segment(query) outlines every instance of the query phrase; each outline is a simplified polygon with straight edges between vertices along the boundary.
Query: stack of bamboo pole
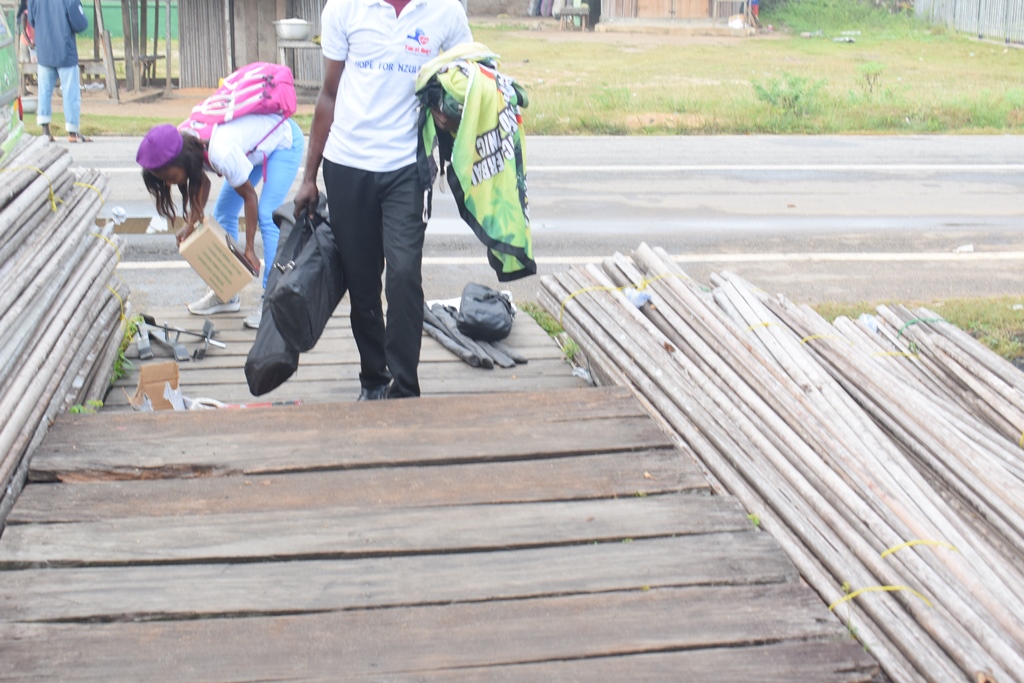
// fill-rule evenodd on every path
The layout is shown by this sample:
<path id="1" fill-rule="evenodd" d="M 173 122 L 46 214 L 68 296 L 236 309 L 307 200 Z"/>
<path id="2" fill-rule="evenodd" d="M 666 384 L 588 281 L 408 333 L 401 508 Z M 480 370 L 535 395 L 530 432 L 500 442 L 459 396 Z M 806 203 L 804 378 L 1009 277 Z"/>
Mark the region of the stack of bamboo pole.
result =
<path id="1" fill-rule="evenodd" d="M 97 228 L 97 217 L 108 191 L 106 179 L 98 172 L 74 170 L 67 149 L 27 135 L 0 165 L 0 304 L 0 528 L 23 483 L 29 459 L 56 415 L 76 404 L 102 399 L 109 383 L 128 311 L 128 286 L 113 277 L 120 251 L 111 223 Z"/>
<path id="2" fill-rule="evenodd" d="M 541 301 L 586 352 L 596 377 L 630 387 L 705 471 L 716 489 L 733 494 L 782 545 L 804 577 L 871 652 L 894 681 L 1015 681 L 1024 676 L 1024 470 L 1019 453 L 1024 402 L 1018 370 L 993 359 L 991 352 L 929 311 L 879 310 L 879 320 L 827 322 L 811 310 L 765 294 L 731 273 L 712 276 L 713 290 L 698 286 L 662 251 L 641 245 L 631 260 L 619 254 L 603 263 L 542 278 Z M 639 308 L 622 292 L 629 285 L 652 296 Z"/>

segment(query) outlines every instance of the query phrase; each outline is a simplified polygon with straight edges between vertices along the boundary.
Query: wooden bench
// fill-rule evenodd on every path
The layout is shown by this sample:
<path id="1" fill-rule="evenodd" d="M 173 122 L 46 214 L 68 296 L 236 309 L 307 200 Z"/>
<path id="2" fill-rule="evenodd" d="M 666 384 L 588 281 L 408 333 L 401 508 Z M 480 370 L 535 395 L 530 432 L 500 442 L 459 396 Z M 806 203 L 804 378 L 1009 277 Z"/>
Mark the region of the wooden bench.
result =
<path id="1" fill-rule="evenodd" d="M 580 30 L 587 30 L 589 22 L 590 9 L 588 4 L 582 4 L 578 6 L 564 6 L 560 12 L 560 30 L 572 30 L 575 26 L 574 17 L 580 17 Z"/>
<path id="2" fill-rule="evenodd" d="M 138 57 L 141 64 L 140 84 L 143 88 L 150 83 L 156 81 L 156 65 L 159 60 L 165 59 L 165 55 L 145 55 Z"/>

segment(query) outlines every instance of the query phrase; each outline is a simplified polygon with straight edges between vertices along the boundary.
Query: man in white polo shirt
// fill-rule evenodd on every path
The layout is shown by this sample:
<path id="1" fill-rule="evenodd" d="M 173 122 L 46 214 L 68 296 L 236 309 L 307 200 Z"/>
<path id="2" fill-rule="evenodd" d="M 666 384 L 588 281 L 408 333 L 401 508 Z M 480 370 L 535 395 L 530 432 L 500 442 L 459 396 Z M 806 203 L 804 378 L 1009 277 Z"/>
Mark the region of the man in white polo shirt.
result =
<path id="1" fill-rule="evenodd" d="M 322 43 L 326 75 L 315 108 L 303 183 L 295 198 L 296 216 L 315 211 L 318 195 L 316 180 L 321 161 L 334 235 L 341 255 L 352 309 L 351 322 L 361 361 L 359 401 L 419 396 L 418 365 L 422 333 L 423 301 L 421 266 L 425 227 L 424 192 L 416 167 L 418 104 L 413 87 L 420 66 L 452 46 L 472 40 L 465 12 L 459 0 L 328 0 L 322 14 Z M 386 263 L 387 325 L 381 303 L 381 277 Z"/>

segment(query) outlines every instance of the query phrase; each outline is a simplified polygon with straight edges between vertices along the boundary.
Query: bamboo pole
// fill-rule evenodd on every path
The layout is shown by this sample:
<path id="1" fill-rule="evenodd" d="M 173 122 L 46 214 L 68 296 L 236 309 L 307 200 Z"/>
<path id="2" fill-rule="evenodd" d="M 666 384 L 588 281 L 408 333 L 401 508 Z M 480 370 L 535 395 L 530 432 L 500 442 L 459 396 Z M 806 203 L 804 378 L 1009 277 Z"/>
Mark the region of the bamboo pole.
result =
<path id="1" fill-rule="evenodd" d="M 942 593 L 937 613 L 946 623 L 925 623 L 930 632 L 955 659 L 962 671 L 973 674 L 984 669 L 986 660 L 991 654 L 1002 664 L 991 668 L 999 676 L 1010 676 L 1005 673 L 1024 669 L 1018 655 L 1020 639 L 1009 636 L 1010 632 L 1020 628 L 1020 621 L 1011 610 L 1020 606 L 1017 592 L 1006 588 L 1020 585 L 1012 565 L 998 561 L 999 546 L 990 546 L 991 535 L 978 535 L 990 525 L 1000 528 L 1002 537 L 1016 543 L 1012 511 L 988 509 L 995 516 L 981 527 L 961 516 L 957 497 L 947 502 L 933 490 L 931 484 L 917 469 L 923 462 L 931 466 L 929 476 L 935 477 L 934 466 L 947 467 L 947 474 L 953 474 L 952 488 L 970 496 L 975 493 L 972 487 L 981 482 L 990 486 L 993 482 L 970 464 L 962 462 L 966 455 L 948 463 L 949 445 L 954 443 L 967 449 L 972 457 L 979 457 L 987 464 L 1000 462 L 1007 467 L 1013 463 L 1006 461 L 993 461 L 1003 450 L 995 432 L 983 422 L 976 422 L 970 409 L 979 399 L 969 392 L 959 389 L 938 364 L 922 361 L 918 367 L 903 367 L 887 357 L 866 358 L 872 349 L 877 354 L 880 340 L 866 339 L 862 329 L 852 330 L 860 342 L 869 341 L 864 350 L 848 359 L 852 366 L 839 372 L 829 364 L 836 359 L 838 345 L 824 351 L 816 348 L 812 350 L 813 356 L 821 360 L 812 362 L 803 345 L 795 345 L 795 338 L 786 330 L 773 330 L 774 345 L 754 342 L 760 350 L 773 347 L 772 364 L 780 355 L 790 368 L 813 378 L 820 362 L 824 362 L 827 372 L 822 375 L 823 383 L 808 395 L 816 396 L 811 406 L 823 401 L 828 407 L 821 415 L 829 416 L 840 424 L 815 436 L 803 435 L 808 441 L 789 441 L 771 427 L 775 421 L 763 414 L 759 416 L 753 405 L 737 399 L 744 393 L 742 388 L 731 386 L 715 374 L 709 372 L 709 363 L 672 328 L 669 320 L 677 311 L 673 308 L 681 304 L 683 310 L 699 298 L 704 306 L 710 297 L 696 289 L 673 263 L 650 263 L 647 273 L 632 272 L 629 265 L 616 258 L 613 263 L 607 261 L 603 272 L 588 267 L 586 274 L 570 275 L 567 281 L 558 283 L 564 292 L 563 303 L 570 292 L 596 285 L 613 289 L 630 282 L 661 280 L 652 284 L 651 289 L 666 292 L 670 302 L 655 300 L 653 306 L 645 306 L 639 311 L 626 302 L 620 293 L 602 292 L 578 297 L 557 307 L 549 300 L 547 304 L 551 310 L 564 309 L 566 314 L 566 329 L 580 329 L 572 320 L 578 311 L 576 304 L 589 309 L 591 299 L 600 300 L 603 313 L 611 316 L 612 321 L 606 331 L 606 337 L 621 345 L 623 340 L 647 335 L 668 348 L 664 351 L 671 354 L 669 362 L 686 360 L 698 371 L 706 375 L 704 384 L 695 377 L 693 368 L 677 386 L 690 395 L 706 398 L 714 393 L 712 404 L 727 411 L 712 420 L 721 427 L 716 428 L 688 413 L 684 416 L 711 438 L 718 439 L 723 436 L 715 430 L 726 426 L 740 429 L 743 434 L 744 443 L 733 443 L 741 457 L 751 458 L 754 452 L 770 455 L 775 467 L 786 467 L 780 457 L 791 457 L 805 445 L 819 450 L 824 443 L 842 433 L 851 446 L 852 464 L 844 468 L 842 459 L 823 452 L 818 464 L 825 463 L 834 470 L 843 469 L 832 474 L 815 469 L 817 476 L 806 480 L 800 493 L 813 496 L 824 483 L 837 490 L 849 487 L 839 499 L 822 498 L 831 505 L 838 501 L 839 507 L 830 512 L 826 507 L 815 507 L 816 511 L 827 515 L 842 514 L 845 521 L 851 514 L 863 516 L 864 512 L 880 515 L 884 525 L 875 524 L 865 540 L 873 533 L 885 533 L 886 528 L 897 530 L 891 525 L 910 524 L 905 533 L 935 530 L 927 525 L 933 520 L 929 515 L 936 515 L 938 521 L 950 523 L 966 548 L 976 549 L 987 565 L 993 559 L 995 568 L 983 574 L 982 578 L 994 585 L 991 591 L 970 575 L 972 564 L 947 560 L 953 554 L 946 554 L 941 562 L 930 554 L 927 559 L 899 558 L 893 565 L 898 576 L 950 583 L 950 589 Z M 752 354 L 765 363 L 768 357 L 750 345 L 751 340 L 742 340 L 735 325 L 725 323 L 729 316 L 720 310 L 695 317 L 693 307 L 683 328 L 695 323 L 693 330 L 701 333 L 696 336 L 707 335 L 713 347 Z M 926 424 L 923 430 L 907 408 L 887 423 L 883 418 L 877 425 L 868 416 L 878 399 L 879 388 L 884 406 L 891 405 L 893 396 L 910 395 L 912 403 L 920 400 L 923 395 L 934 395 L 939 402 L 937 406 L 927 406 L 927 418 L 948 418 L 950 426 L 944 428 Z M 737 279 L 718 278 L 721 289 L 715 298 L 731 307 L 733 314 L 743 311 L 740 319 L 765 321 L 765 312 L 758 307 L 772 300 Z M 789 376 L 770 370 L 771 366 L 761 369 L 755 365 L 752 375 L 759 381 L 788 379 Z M 802 478 L 809 476 L 807 465 L 795 460 L 791 462 L 792 469 L 785 480 L 799 485 L 799 481 L 792 478 L 797 470 Z M 648 367 L 653 381 L 660 384 L 665 374 L 665 358 Z M 885 391 L 888 387 L 879 381 L 882 372 L 901 377 L 892 393 Z M 636 350 L 623 345 L 623 352 L 630 363 L 649 363 Z M 818 334 L 822 331 L 818 322 L 805 320 L 798 323 L 798 336 L 807 336 L 807 329 L 818 327 Z M 867 509 L 855 505 L 849 509 L 844 497 L 850 494 L 863 496 Z M 857 453 L 876 448 L 884 452 L 860 462 Z M 856 381 L 870 379 L 871 395 L 858 391 Z M 629 375 L 630 386 L 638 393 L 643 384 L 633 373 Z M 886 331 L 885 341 L 899 350 L 901 342 Z M 648 404 L 664 411 L 665 400 L 650 398 Z M 881 479 L 871 474 L 871 466 L 882 465 L 883 474 Z M 621 317 L 626 310 L 639 327 L 631 330 L 629 321 Z M 994 611 L 996 619 L 990 628 L 986 610 Z M 967 635 L 957 626 L 960 621 L 966 622 L 971 635 Z M 642 244 L 637 257 L 652 256 Z M 890 442 L 890 438 L 903 437 L 912 443 Z M 795 316 L 795 308 L 782 308 L 787 315 Z M 994 382 L 986 376 L 982 388 Z M 636 319 L 637 315 L 644 317 L 649 326 Z M 761 390 L 770 385 L 759 385 L 756 380 L 750 387 L 761 386 Z M 890 466 L 885 462 L 893 457 L 898 460 Z M 999 398 L 999 392 L 989 392 L 994 400 Z M 970 442 L 968 433 L 978 441 L 973 446 Z M 920 464 L 906 459 L 911 453 Z M 868 557 L 861 559 L 877 570 Z M 723 406 L 728 400 L 736 404 L 728 408 Z M 754 468 L 758 463 L 753 459 L 748 466 Z M 978 645 L 986 650 L 979 657 Z M 958 477 L 964 479 L 968 486 L 958 482 Z M 909 486 L 910 492 L 901 488 L 901 484 Z M 586 352 L 592 352 L 588 345 L 583 345 Z M 852 479 L 846 468 L 856 474 Z M 1006 604 L 1002 606 L 1001 597 L 1006 597 Z M 792 392 L 797 388 L 784 384 Z M 787 421 L 795 416 L 787 412 Z M 614 330 L 616 324 L 621 325 L 616 334 Z M 658 354 L 656 342 L 652 352 Z M 700 457 L 705 458 L 708 454 L 701 451 Z M 677 349 L 679 353 L 673 353 L 667 349 Z M 663 422 L 673 424 L 667 417 Z M 919 503 L 915 496 L 923 496 Z M 691 434 L 687 442 L 696 437 Z M 866 432 L 858 437 L 858 431 Z M 847 384 L 852 391 L 846 392 Z M 676 395 L 666 390 L 675 399 Z"/>
<path id="2" fill-rule="evenodd" d="M 730 492 L 739 497 L 746 508 L 758 513 L 765 528 L 793 529 L 806 526 L 796 519 L 796 525 L 776 524 L 774 514 L 759 494 L 755 493 L 741 474 L 742 469 L 733 467 L 721 454 L 743 451 L 725 433 L 715 429 L 705 420 L 694 420 L 693 416 L 702 413 L 698 404 L 679 392 L 679 384 L 662 384 L 663 374 L 657 363 L 649 362 L 646 373 L 632 367 L 633 362 L 646 359 L 629 345 L 632 335 L 611 333 L 590 327 L 592 333 L 609 341 L 603 347 L 618 360 L 634 380 L 645 389 L 644 393 L 658 403 L 680 435 Z M 886 671 L 899 680 L 921 680 L 914 672 L 914 665 L 909 664 L 904 653 L 895 648 L 888 636 L 872 627 L 884 600 L 864 601 L 867 616 L 859 619 L 857 628 L 863 628 L 864 636 Z M 800 541 L 787 530 L 777 537 L 814 587 L 834 601 L 842 597 L 838 582 L 805 553 L 799 551 Z M 561 291 L 548 285 L 563 302 L 578 287 L 557 283 Z M 575 316 L 575 309 L 584 307 L 582 296 L 565 303 L 565 310 Z M 886 613 L 880 623 L 893 616 Z M 658 397 L 662 391 L 666 399 Z M 696 424 L 702 424 L 702 429 L 698 430 Z M 665 402 L 671 401 L 671 409 Z"/>

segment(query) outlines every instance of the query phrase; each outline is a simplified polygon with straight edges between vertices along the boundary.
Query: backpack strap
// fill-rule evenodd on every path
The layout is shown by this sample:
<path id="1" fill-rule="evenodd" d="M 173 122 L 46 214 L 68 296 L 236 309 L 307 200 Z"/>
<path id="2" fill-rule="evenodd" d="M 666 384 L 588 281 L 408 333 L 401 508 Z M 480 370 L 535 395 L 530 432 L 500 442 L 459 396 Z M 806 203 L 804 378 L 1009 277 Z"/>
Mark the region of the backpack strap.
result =
<path id="1" fill-rule="evenodd" d="M 282 116 L 281 120 L 266 133 L 247 154 L 248 155 L 256 151 L 259 147 L 264 142 L 286 121 L 290 119 L 290 116 Z M 267 167 L 268 155 L 263 151 L 262 177 L 263 183 L 266 184 L 267 174 Z"/>

